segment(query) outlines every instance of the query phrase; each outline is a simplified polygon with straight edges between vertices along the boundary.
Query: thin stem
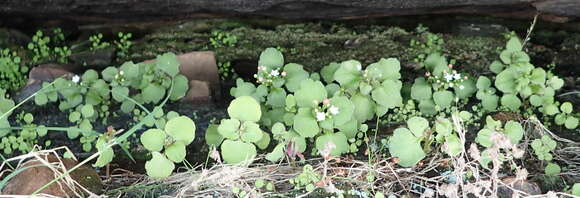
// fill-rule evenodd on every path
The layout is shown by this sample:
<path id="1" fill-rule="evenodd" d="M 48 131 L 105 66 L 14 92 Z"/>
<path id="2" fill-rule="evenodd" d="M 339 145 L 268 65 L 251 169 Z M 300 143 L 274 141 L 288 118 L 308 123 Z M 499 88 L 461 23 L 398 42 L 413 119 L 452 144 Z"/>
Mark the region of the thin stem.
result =
<path id="1" fill-rule="evenodd" d="M 0 130 L 22 130 L 33 129 L 44 128 L 50 131 L 78 131 L 84 134 L 101 135 L 99 134 L 102 134 L 95 131 L 89 130 L 84 130 L 79 128 L 73 127 L 47 127 L 29 126 L 25 126 L 21 127 L 8 127 L 0 128 Z"/>

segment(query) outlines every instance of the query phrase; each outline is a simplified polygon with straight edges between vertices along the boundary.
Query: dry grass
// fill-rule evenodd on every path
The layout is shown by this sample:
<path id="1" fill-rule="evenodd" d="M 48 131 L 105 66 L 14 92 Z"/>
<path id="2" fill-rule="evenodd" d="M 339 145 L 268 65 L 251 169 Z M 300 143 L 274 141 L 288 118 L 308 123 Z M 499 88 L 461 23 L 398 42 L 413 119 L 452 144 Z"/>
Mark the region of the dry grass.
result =
<path id="1" fill-rule="evenodd" d="M 379 192 L 396 195 L 413 195 L 417 197 L 497 197 L 500 187 L 510 189 L 514 197 L 575 197 L 561 192 L 550 192 L 540 195 L 532 195 L 511 187 L 514 182 L 525 181 L 528 177 L 528 170 L 519 163 L 518 158 L 524 155 L 525 150 L 511 144 L 504 135 L 496 133 L 494 137 L 497 143 L 491 150 L 491 156 L 503 155 L 508 156 L 509 160 L 501 163 L 496 156 L 489 168 L 482 167 L 479 162 L 481 155 L 475 144 L 463 149 L 459 155 L 451 158 L 437 152 L 431 152 L 431 156 L 413 168 L 403 168 L 396 166 L 392 158 L 378 159 L 372 163 L 345 157 L 341 158 L 321 158 L 308 160 L 306 163 L 314 166 L 316 172 L 322 176 L 321 180 L 315 184 L 317 189 L 321 189 L 330 194 L 340 192 L 343 187 L 362 191 Z M 193 170 L 173 175 L 162 183 L 177 186 L 179 190 L 169 197 L 235 197 L 231 190 L 235 187 L 248 192 L 248 197 L 282 197 L 287 196 L 306 197 L 311 193 L 303 191 L 293 191 L 292 185 L 288 181 L 302 172 L 302 168 L 288 163 L 279 164 L 254 164 L 247 166 L 221 164 L 198 171 Z M 529 140 L 545 134 L 549 135 L 559 143 L 559 149 L 556 153 L 556 158 L 562 166 L 580 165 L 580 148 L 578 143 L 557 136 L 535 119 L 524 120 L 527 131 L 526 141 L 519 147 L 526 148 Z M 272 182 L 276 185 L 276 192 L 267 192 L 255 188 L 254 182 L 259 179 Z M 467 144 L 466 136 L 467 132 L 459 118 L 454 116 L 453 123 L 462 143 Z M 580 169 L 573 169 L 561 175 L 566 176 L 578 176 Z M 517 165 L 516 170 L 512 172 L 505 168 L 508 164 Z M 515 178 L 511 183 L 506 183 L 501 179 L 509 176 Z M 371 182 L 366 179 L 370 172 L 375 177 Z M 452 170 L 452 173 L 432 175 L 447 170 Z M 160 182 L 148 180 L 143 184 L 151 184 Z M 455 178 L 456 183 L 448 183 L 449 178 Z M 469 171 L 470 177 L 465 177 Z"/>
<path id="2" fill-rule="evenodd" d="M 35 160 L 39 162 L 44 166 L 50 169 L 54 174 L 54 178 L 63 177 L 58 181 L 54 183 L 58 185 L 61 190 L 68 189 L 74 197 L 101 197 L 86 189 L 68 175 L 69 174 L 62 174 L 68 171 L 58 153 L 59 150 L 63 151 L 67 151 L 73 153 L 66 147 L 60 147 L 48 150 L 35 151 L 8 159 L 0 164 L 0 178 L 4 178 L 11 173 L 27 166 L 27 162 L 30 160 Z M 57 162 L 49 162 L 46 157 L 50 155 L 57 157 Z M 0 197 L 31 197 L 30 195 L 25 196 L 19 195 L 0 195 Z M 44 194 L 33 195 L 32 197 L 55 197 L 55 196 Z M 8 163 L 16 163 L 17 165 L 14 169 L 10 168 Z M 36 147 L 32 150 L 38 150 L 38 147 Z M 79 161 L 74 157 L 73 155 L 73 159 Z"/>
<path id="3" fill-rule="evenodd" d="M 377 158 L 371 163 L 347 157 L 338 158 L 324 157 L 307 160 L 304 164 L 311 164 L 322 179 L 314 184 L 319 191 L 332 194 L 350 189 L 396 195 L 413 195 L 413 197 L 497 197 L 500 188 L 509 188 L 515 197 L 575 197 L 561 192 L 550 192 L 540 195 L 531 195 L 511 187 L 513 182 L 524 181 L 529 177 L 528 171 L 519 157 L 533 157 L 532 151 L 526 149 L 530 141 L 547 134 L 558 142 L 558 149 L 554 152 L 555 159 L 561 166 L 572 167 L 560 175 L 578 180 L 580 172 L 580 143 L 559 137 L 549 130 L 536 119 L 523 120 L 526 130 L 526 135 L 523 143 L 517 146 L 509 143 L 504 135 L 497 133 L 493 137 L 496 144 L 492 147 L 490 155 L 495 156 L 502 154 L 508 157 L 508 161 L 500 162 L 496 156 L 488 168 L 480 166 L 481 155 L 477 145 L 471 144 L 455 157 L 448 157 L 440 152 L 432 151 L 429 157 L 413 168 L 402 168 L 396 165 L 396 159 L 388 158 Z M 254 163 L 250 165 L 238 165 L 218 164 L 208 169 L 199 167 L 176 174 L 162 181 L 151 180 L 144 176 L 123 172 L 110 176 L 107 183 L 124 180 L 128 177 L 137 178 L 126 185 L 161 186 L 171 186 L 177 189 L 174 193 L 162 197 L 235 197 L 231 190 L 235 187 L 247 192 L 247 197 L 306 197 L 315 195 L 303 190 L 295 190 L 288 181 L 302 173 L 302 167 L 293 163 L 267 164 Z M 55 172 L 55 178 L 64 173 L 62 163 L 49 163 L 42 157 L 48 154 L 56 154 L 58 150 L 67 148 L 60 148 L 35 152 L 12 158 L 2 164 L 0 176 L 4 176 L 12 170 L 5 168 L 7 162 L 18 162 L 20 168 L 27 159 L 37 159 Z M 59 184 L 74 190 L 75 195 L 88 195 L 98 197 L 79 185 L 66 174 Z M 467 145 L 466 130 L 458 117 L 453 116 L 452 120 L 461 142 Z M 276 190 L 270 192 L 255 187 L 256 179 L 274 183 Z M 509 176 L 515 178 L 511 183 L 506 183 L 502 179 Z M 516 167 L 513 171 L 505 168 L 511 165 Z M 373 175 L 374 179 L 369 181 L 366 176 Z M 454 178 L 455 183 L 448 182 L 449 178 Z M 47 194 L 40 197 L 52 197 Z M 465 173 L 471 173 L 468 178 Z"/>

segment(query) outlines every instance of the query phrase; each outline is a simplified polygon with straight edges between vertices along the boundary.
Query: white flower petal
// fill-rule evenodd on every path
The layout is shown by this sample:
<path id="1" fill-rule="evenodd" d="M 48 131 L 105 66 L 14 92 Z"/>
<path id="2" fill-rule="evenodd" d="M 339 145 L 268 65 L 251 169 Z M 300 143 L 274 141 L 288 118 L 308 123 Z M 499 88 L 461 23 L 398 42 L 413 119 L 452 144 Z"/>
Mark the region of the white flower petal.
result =
<path id="1" fill-rule="evenodd" d="M 324 112 L 318 112 L 317 111 L 316 116 L 317 121 L 321 121 L 325 120 L 326 115 L 325 114 Z"/>

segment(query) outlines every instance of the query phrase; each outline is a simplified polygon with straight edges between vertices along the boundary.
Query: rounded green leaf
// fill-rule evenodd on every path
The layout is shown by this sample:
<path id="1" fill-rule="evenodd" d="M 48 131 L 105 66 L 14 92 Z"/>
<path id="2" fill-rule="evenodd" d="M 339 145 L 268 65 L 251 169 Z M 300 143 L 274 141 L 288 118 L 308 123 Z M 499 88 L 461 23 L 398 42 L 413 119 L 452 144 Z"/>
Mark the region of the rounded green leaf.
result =
<path id="1" fill-rule="evenodd" d="M 210 124 L 206 130 L 205 137 L 206 144 L 210 145 L 211 146 L 219 146 L 222 142 L 224 138 L 218 131 L 218 125 L 212 124 Z"/>
<path id="2" fill-rule="evenodd" d="M 99 152 L 101 152 L 94 165 L 92 166 L 98 167 L 102 167 L 110 163 L 112 160 L 114 156 L 114 152 L 112 148 L 110 147 L 107 148 L 107 142 L 105 138 L 105 136 L 100 136 L 102 137 L 99 137 L 95 145 Z"/>
<path id="3" fill-rule="evenodd" d="M 415 137 L 419 138 L 424 136 L 424 133 L 427 128 L 429 128 L 429 124 L 428 120 L 422 117 L 413 117 L 407 120 L 407 127 L 412 133 Z"/>
<path id="4" fill-rule="evenodd" d="M 423 77 L 418 77 L 420 78 L 416 78 L 411 88 L 411 97 L 416 100 L 424 100 L 431 99 L 432 93 L 432 89 L 431 87 Z"/>
<path id="5" fill-rule="evenodd" d="M 485 110 L 489 111 L 493 111 L 497 110 L 498 102 L 499 102 L 499 98 L 497 95 L 489 94 L 485 94 L 483 98 L 482 99 L 482 105 Z"/>
<path id="6" fill-rule="evenodd" d="M 120 108 L 122 112 L 126 113 L 130 113 L 134 110 L 135 106 L 135 103 L 131 101 L 127 100 L 126 100 L 124 101 L 123 101 Z"/>
<path id="7" fill-rule="evenodd" d="M 369 97 L 358 94 L 355 95 L 351 97 L 351 102 L 353 103 L 355 107 L 354 114 L 354 118 L 360 122 L 364 122 L 373 118 L 374 117 L 375 109 L 375 104 Z"/>
<path id="8" fill-rule="evenodd" d="M 443 91 L 437 91 L 434 93 L 433 94 L 433 99 L 436 105 L 439 105 L 439 107 L 444 108 L 444 109 L 450 107 L 454 99 L 454 94 L 450 91 L 445 90 Z"/>
<path id="9" fill-rule="evenodd" d="M 48 102 L 48 98 L 46 94 L 41 92 L 38 92 L 34 99 L 35 103 L 35 104 L 40 106 L 44 105 Z"/>
<path id="10" fill-rule="evenodd" d="M 492 130 L 485 128 L 479 131 L 475 140 L 476 142 L 485 147 L 489 147 L 493 145 L 493 142 L 490 140 L 492 132 L 493 132 Z"/>
<path id="11" fill-rule="evenodd" d="M 516 83 L 519 76 L 519 75 L 516 68 L 511 67 L 507 69 L 498 74 L 495 81 L 495 86 L 501 91 L 505 93 L 512 93 L 516 92 Z"/>
<path id="12" fill-rule="evenodd" d="M 294 130 L 303 137 L 313 137 L 319 133 L 320 129 L 317 121 L 312 114 L 312 109 L 308 108 L 300 108 L 296 116 L 294 116 L 293 126 Z"/>
<path id="13" fill-rule="evenodd" d="M 512 144 L 518 144 L 521 139 L 522 139 L 524 134 L 524 130 L 520 123 L 513 121 L 508 121 L 505 126 L 504 128 L 504 132 L 506 135 L 510 140 Z"/>
<path id="14" fill-rule="evenodd" d="M 239 134 L 238 130 L 239 130 L 241 124 L 239 120 L 235 119 L 223 119 L 217 129 L 220 135 L 226 138 L 235 140 L 239 138 Z"/>
<path id="15" fill-rule="evenodd" d="M 560 78 L 556 77 L 558 76 L 555 76 L 551 77 L 549 81 L 548 80 L 548 84 L 551 85 L 549 86 L 556 90 L 560 89 L 564 85 L 564 81 Z"/>
<path id="16" fill-rule="evenodd" d="M 270 143 L 270 135 L 267 133 L 262 131 L 262 137 L 259 141 L 255 142 L 255 144 L 258 148 L 263 150 L 268 148 L 268 147 Z"/>
<path id="17" fill-rule="evenodd" d="M 382 58 L 377 62 L 369 65 L 366 70 L 367 70 L 369 75 L 380 81 L 382 81 L 386 79 L 392 80 L 396 80 L 400 79 L 401 76 L 399 72 L 400 70 L 400 63 L 397 59 L 393 58 L 390 58 L 386 59 Z"/>
<path id="18" fill-rule="evenodd" d="M 147 103 L 153 103 L 155 104 L 161 101 L 165 95 L 166 90 L 162 87 L 156 84 L 150 84 L 144 89 L 143 89 L 141 93 L 143 97 L 144 102 Z"/>
<path id="19" fill-rule="evenodd" d="M 559 165 L 554 163 L 550 163 L 552 162 L 548 163 L 546 167 L 545 168 L 545 174 L 548 175 L 555 175 L 560 173 L 561 171 L 561 169 Z"/>
<path id="20" fill-rule="evenodd" d="M 196 127 L 194 122 L 189 118 L 185 116 L 181 116 L 168 120 L 166 124 L 165 125 L 165 132 L 175 140 L 178 141 L 182 141 L 187 145 L 188 145 L 194 140 L 195 136 Z"/>
<path id="21" fill-rule="evenodd" d="M 454 157 L 458 155 L 462 152 L 463 148 L 463 145 L 457 135 L 453 134 L 454 135 L 447 136 L 445 139 L 445 147 L 444 152 L 446 152 L 449 156 Z"/>
<path id="22" fill-rule="evenodd" d="M 152 152 L 152 159 L 146 162 L 145 164 L 145 168 L 148 176 L 157 179 L 165 178 L 171 175 L 175 167 L 174 163 L 166 158 L 164 155 L 158 152 Z"/>
<path id="23" fill-rule="evenodd" d="M 245 142 L 255 143 L 261 140 L 263 136 L 263 133 L 258 124 L 251 122 L 243 122 L 241 127 L 243 130 L 243 132 L 241 134 L 241 140 L 243 140 Z"/>
<path id="24" fill-rule="evenodd" d="M 104 80 L 110 82 L 114 80 L 116 75 L 119 73 L 118 69 L 114 67 L 106 67 L 101 73 L 102 75 Z"/>
<path id="25" fill-rule="evenodd" d="M 390 139 L 388 145 L 391 156 L 399 158 L 398 164 L 404 167 L 410 167 L 416 164 L 426 156 L 420 144 L 419 139 L 414 136 L 408 129 L 404 128 L 399 128 L 394 131 L 393 135 Z"/>
<path id="26" fill-rule="evenodd" d="M 354 88 L 358 87 L 358 82 L 360 81 L 361 77 L 361 72 L 362 66 L 360 62 L 353 60 L 348 60 L 350 61 L 345 61 L 341 63 L 339 68 L 338 68 L 334 74 L 334 80 L 335 80 L 342 86 L 348 88 Z"/>
<path id="27" fill-rule="evenodd" d="M 170 99 L 174 101 L 182 98 L 186 95 L 189 88 L 189 82 L 187 78 L 183 75 L 177 75 L 173 80 L 173 89 L 170 96 Z"/>
<path id="28" fill-rule="evenodd" d="M 249 96 L 242 96 L 233 100 L 230 104 L 227 110 L 228 113 L 230 117 L 237 119 L 241 121 L 249 121 L 256 122 L 260 120 L 261 115 L 261 111 L 260 106 L 257 101 L 253 98 Z"/>
<path id="29" fill-rule="evenodd" d="M 323 79 L 327 84 L 333 82 L 334 80 L 334 75 L 336 71 L 340 66 L 340 64 L 333 62 L 326 66 L 321 69 L 321 72 L 320 72 Z"/>
<path id="30" fill-rule="evenodd" d="M 331 108 L 335 108 L 338 109 L 338 113 L 336 115 L 332 115 L 332 119 L 334 120 L 334 124 L 335 126 L 342 125 L 351 120 L 352 119 L 355 107 L 354 105 L 347 97 L 343 96 L 336 96 L 338 97 L 334 97 L 330 100 Z"/>
<path id="31" fill-rule="evenodd" d="M 127 79 L 131 80 L 132 79 L 138 78 L 140 75 L 140 66 L 136 64 L 135 64 L 131 61 L 129 61 L 124 63 L 120 66 L 120 70 L 123 72 L 123 76 Z"/>
<path id="32" fill-rule="evenodd" d="M 564 102 L 560 107 L 560 109 L 563 113 L 570 114 L 573 110 L 573 108 L 572 103 L 568 102 Z"/>
<path id="33" fill-rule="evenodd" d="M 265 158 L 269 161 L 272 162 L 278 162 L 284 155 L 284 149 L 286 145 L 282 143 L 279 143 L 273 150 L 273 151 L 267 154 Z"/>
<path id="34" fill-rule="evenodd" d="M 544 86 L 546 79 L 546 71 L 541 68 L 534 68 L 536 69 L 532 70 L 531 79 L 530 77 L 531 82 L 540 85 Z"/>
<path id="35" fill-rule="evenodd" d="M 268 93 L 266 104 L 268 104 L 274 107 L 284 107 L 285 105 L 286 95 L 286 91 L 282 88 L 272 88 L 270 91 L 269 95 Z"/>
<path id="36" fill-rule="evenodd" d="M 234 164 L 242 162 L 253 159 L 255 155 L 256 157 L 257 152 L 255 147 L 253 144 L 240 141 L 225 140 L 220 147 L 223 160 L 227 163 Z"/>
<path id="37" fill-rule="evenodd" d="M 266 48 L 260 55 L 258 63 L 259 66 L 264 66 L 273 69 L 279 68 L 283 66 L 284 64 L 284 58 L 281 52 L 274 48 Z"/>
<path id="38" fill-rule="evenodd" d="M 123 87 L 117 86 L 119 87 L 114 87 L 111 91 L 111 93 L 113 97 L 113 99 L 117 101 L 118 102 L 123 102 L 129 95 L 129 89 L 127 87 Z"/>
<path id="39" fill-rule="evenodd" d="M 523 47 L 521 41 L 516 36 L 512 36 L 508 41 L 506 44 L 506 49 L 512 51 L 521 51 Z"/>
<path id="40" fill-rule="evenodd" d="M 497 60 L 495 60 L 495 62 L 494 60 L 490 66 L 490 71 L 492 71 L 492 72 L 497 74 L 504 70 L 505 65 L 501 62 Z"/>
<path id="41" fill-rule="evenodd" d="M 513 111 L 517 111 L 521 105 L 521 101 L 516 95 L 512 94 L 507 94 L 503 96 L 502 95 L 501 102 L 502 106 L 504 106 L 508 108 Z"/>
<path id="42" fill-rule="evenodd" d="M 177 58 L 177 57 L 174 53 L 168 52 L 162 55 L 158 55 L 156 59 L 156 68 L 157 68 L 168 74 L 168 75 L 172 77 L 176 76 L 179 72 L 179 69 L 180 63 Z"/>
<path id="43" fill-rule="evenodd" d="M 69 117 L 69 121 L 74 123 L 75 122 L 79 121 L 81 117 L 81 113 L 80 113 L 76 111 L 70 113 L 68 119 Z"/>
<path id="44" fill-rule="evenodd" d="M 178 141 L 170 145 L 166 148 L 164 152 L 168 159 L 176 163 L 180 163 L 181 162 L 185 159 L 186 153 L 186 147 L 184 143 L 180 141 Z"/>
<path id="45" fill-rule="evenodd" d="M 545 106 L 544 107 L 544 111 L 546 114 L 551 116 L 556 114 L 560 112 L 559 111 L 557 105 L 553 104 L 549 104 Z"/>
<path id="46" fill-rule="evenodd" d="M 444 118 L 440 118 L 436 120 L 435 125 L 435 130 L 437 133 L 437 135 L 446 136 L 450 135 L 453 129 L 453 125 L 449 119 Z"/>
<path id="47" fill-rule="evenodd" d="M 95 113 L 93 106 L 88 104 L 85 104 L 81 109 L 81 113 L 83 117 L 87 118 L 92 117 Z"/>
<path id="48" fill-rule="evenodd" d="M 401 95 L 401 91 L 402 85 L 401 81 L 398 81 L 387 79 L 380 86 L 372 90 L 371 96 L 376 103 L 381 105 L 387 108 L 388 109 L 402 106 L 402 103 L 403 99 Z"/>
<path id="49" fill-rule="evenodd" d="M 578 118 L 572 116 L 568 116 L 570 117 L 567 117 L 566 122 L 565 120 L 564 126 L 568 129 L 574 129 L 578 126 L 579 122 Z"/>
<path id="50" fill-rule="evenodd" d="M 300 89 L 296 91 L 294 95 L 296 99 L 297 105 L 300 107 L 312 107 L 318 104 L 323 101 L 323 99 L 327 98 L 327 93 L 325 88 L 323 84 L 319 81 L 314 81 L 310 79 L 306 79 L 301 83 L 300 88 Z"/>
<path id="51" fill-rule="evenodd" d="M 432 99 L 428 99 L 426 100 L 421 100 L 418 105 L 420 112 L 426 115 L 433 115 L 438 112 L 437 111 L 435 108 L 435 104 L 433 100 Z"/>
<path id="52" fill-rule="evenodd" d="M 338 132 L 338 133 L 331 134 L 327 134 L 320 136 L 316 139 L 316 148 L 320 151 L 322 151 L 326 149 L 330 149 L 330 154 L 333 156 L 338 156 L 342 154 L 347 153 L 349 148 L 348 143 L 346 136 L 342 133 Z"/>
<path id="53" fill-rule="evenodd" d="M 580 183 L 577 183 L 573 185 L 572 190 L 572 194 L 576 196 L 580 196 Z"/>
<path id="54" fill-rule="evenodd" d="M 99 77 L 98 72 L 92 69 L 88 69 L 90 70 L 85 71 L 85 73 L 81 76 L 82 82 L 91 82 L 96 81 Z"/>
<path id="55" fill-rule="evenodd" d="M 291 92 L 295 92 L 299 89 L 302 82 L 303 81 L 309 78 L 309 73 L 303 69 L 303 66 L 298 64 L 292 63 L 288 63 L 290 64 L 285 65 L 283 71 L 287 73 L 285 77 L 286 81 L 285 85 L 287 89 Z"/>
<path id="56" fill-rule="evenodd" d="M 166 137 L 166 136 L 165 132 L 159 129 L 149 129 L 143 133 L 140 138 L 141 142 L 141 143 L 147 150 L 152 151 L 158 151 L 158 152 L 162 150 L 165 143 Z"/>

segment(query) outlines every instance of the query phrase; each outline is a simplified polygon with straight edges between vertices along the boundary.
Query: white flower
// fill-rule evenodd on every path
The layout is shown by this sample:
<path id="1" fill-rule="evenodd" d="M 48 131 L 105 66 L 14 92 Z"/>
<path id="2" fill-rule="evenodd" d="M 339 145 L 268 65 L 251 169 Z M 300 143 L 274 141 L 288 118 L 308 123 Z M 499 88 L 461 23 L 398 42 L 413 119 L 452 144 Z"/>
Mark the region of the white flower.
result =
<path id="1" fill-rule="evenodd" d="M 317 112 L 316 114 L 316 118 L 318 121 L 322 121 L 325 120 L 326 115 L 325 114 L 324 112 Z"/>
<path id="2" fill-rule="evenodd" d="M 77 83 L 80 81 L 80 77 L 77 75 L 76 75 L 72 77 L 72 82 Z"/>
<path id="3" fill-rule="evenodd" d="M 449 86 L 450 87 L 452 88 L 454 85 L 453 83 L 450 83 Z"/>
<path id="4" fill-rule="evenodd" d="M 464 87 L 465 86 L 461 85 L 460 84 L 459 89 L 464 89 Z"/>
<path id="5" fill-rule="evenodd" d="M 457 73 L 453 75 L 453 77 L 456 81 L 457 80 L 461 79 L 461 75 L 458 73 Z"/>
<path id="6" fill-rule="evenodd" d="M 446 73 L 444 76 L 444 77 L 446 80 L 446 81 L 450 82 L 449 81 L 453 80 L 454 76 L 452 74 Z"/>
<path id="7" fill-rule="evenodd" d="M 121 71 L 120 70 L 119 75 L 124 75 L 124 73 L 125 72 Z"/>
<path id="8" fill-rule="evenodd" d="M 335 115 L 339 113 L 339 108 L 333 105 L 331 107 L 330 105 L 329 112 L 333 115 Z"/>
<path id="9" fill-rule="evenodd" d="M 272 70 L 270 74 L 270 75 L 275 76 L 277 76 L 281 73 L 277 70 Z"/>

